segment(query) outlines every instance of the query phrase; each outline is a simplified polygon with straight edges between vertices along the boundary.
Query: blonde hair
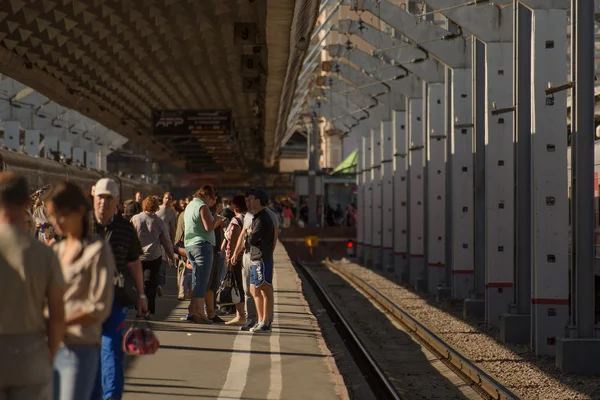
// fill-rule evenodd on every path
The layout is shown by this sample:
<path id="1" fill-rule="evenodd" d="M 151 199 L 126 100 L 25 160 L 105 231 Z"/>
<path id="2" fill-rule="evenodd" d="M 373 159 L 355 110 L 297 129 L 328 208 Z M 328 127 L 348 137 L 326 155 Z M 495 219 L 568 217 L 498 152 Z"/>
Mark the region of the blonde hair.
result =
<path id="1" fill-rule="evenodd" d="M 217 196 L 217 191 L 215 187 L 211 185 L 204 185 L 198 190 L 194 193 L 193 197 L 197 198 L 201 198 L 207 196 L 211 197 L 212 198 Z"/>

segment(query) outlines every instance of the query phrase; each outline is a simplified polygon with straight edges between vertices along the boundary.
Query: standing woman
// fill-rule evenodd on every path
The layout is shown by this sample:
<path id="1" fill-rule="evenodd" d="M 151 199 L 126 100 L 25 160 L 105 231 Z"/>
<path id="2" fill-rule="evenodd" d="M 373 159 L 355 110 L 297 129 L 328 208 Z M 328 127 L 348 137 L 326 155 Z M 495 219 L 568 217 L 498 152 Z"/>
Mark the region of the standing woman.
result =
<path id="1" fill-rule="evenodd" d="M 55 378 L 54 387 L 54 399 L 59 400 L 70 400 L 89 399 L 92 393 L 99 363 L 99 349 L 101 342 L 102 324 L 111 312 L 113 298 L 115 265 L 111 250 L 102 238 L 91 235 L 92 219 L 90 212 L 90 206 L 84 193 L 72 183 L 60 183 L 54 188 L 46 204 L 49 219 L 59 235 L 66 238 L 53 247 L 59 259 L 66 284 L 66 290 L 64 295 L 66 334 L 54 361 Z"/>
<path id="2" fill-rule="evenodd" d="M 184 244 L 187 256 L 193 268 L 192 283 L 192 298 L 190 306 L 188 319 L 196 323 L 209 324 L 213 322 L 205 313 L 205 301 L 210 277 L 213 266 L 213 248 L 216 244 L 214 230 L 221 226 L 224 221 L 221 217 L 214 218 L 210 211 L 211 207 L 216 203 L 217 191 L 212 185 L 205 185 L 194 194 L 193 199 L 185 209 L 184 220 L 185 231 L 184 238 Z"/>
<path id="3" fill-rule="evenodd" d="M 150 314 L 155 314 L 156 308 L 156 302 L 157 288 L 159 284 L 159 277 L 162 260 L 162 252 L 161 245 L 164 249 L 165 253 L 169 263 L 173 259 L 174 253 L 173 246 L 168 232 L 161 218 L 155 214 L 159 209 L 159 203 L 157 198 L 150 196 L 142 201 L 142 212 L 132 217 L 131 222 L 137 232 L 142 248 L 143 253 L 140 258 L 144 274 L 145 292 L 148 298 L 148 310 Z"/>
<path id="4" fill-rule="evenodd" d="M 244 217 L 247 211 L 245 196 L 242 194 L 233 197 L 232 202 L 232 208 L 235 213 L 235 217 L 231 221 L 225 232 L 225 240 L 222 246 L 225 246 L 226 262 L 227 268 L 233 272 L 240 295 L 241 302 L 235 304 L 236 312 L 236 317 L 224 324 L 229 325 L 246 325 L 246 318 L 244 305 L 245 295 L 243 288 L 244 284 L 242 274 L 242 263 L 241 256 L 234 265 L 231 261 L 232 250 L 236 248 L 238 240 L 244 240 L 241 236 L 243 225 Z"/>

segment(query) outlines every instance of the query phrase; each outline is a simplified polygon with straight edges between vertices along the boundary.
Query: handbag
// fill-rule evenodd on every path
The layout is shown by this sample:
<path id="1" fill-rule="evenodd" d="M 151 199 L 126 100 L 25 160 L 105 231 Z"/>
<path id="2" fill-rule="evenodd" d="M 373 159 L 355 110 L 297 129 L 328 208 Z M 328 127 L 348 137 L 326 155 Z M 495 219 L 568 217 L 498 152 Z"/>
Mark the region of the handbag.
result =
<path id="1" fill-rule="evenodd" d="M 232 270 L 227 270 L 224 278 L 216 294 L 216 298 L 217 304 L 221 306 L 228 305 L 236 304 L 241 302 L 241 297 L 239 289 Z"/>
<path id="2" fill-rule="evenodd" d="M 124 335 L 122 345 L 124 352 L 129 355 L 147 355 L 156 353 L 160 346 L 160 342 L 152 330 L 148 321 L 145 321 L 145 326 L 139 326 L 138 323 L 139 319 L 136 318 L 134 324 L 128 329 Z"/>

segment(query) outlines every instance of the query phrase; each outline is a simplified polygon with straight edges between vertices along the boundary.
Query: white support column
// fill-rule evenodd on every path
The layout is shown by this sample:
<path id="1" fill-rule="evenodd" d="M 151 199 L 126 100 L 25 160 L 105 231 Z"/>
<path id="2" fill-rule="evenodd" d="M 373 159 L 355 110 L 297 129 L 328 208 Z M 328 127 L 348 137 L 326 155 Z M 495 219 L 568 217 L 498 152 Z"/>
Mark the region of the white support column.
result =
<path id="1" fill-rule="evenodd" d="M 472 69 L 453 69 L 452 74 L 452 102 L 451 109 L 452 143 L 451 147 L 452 157 L 451 177 L 452 191 L 452 237 L 448 239 L 452 241 L 452 297 L 458 299 L 464 299 L 469 297 L 473 292 L 474 252 L 473 231 L 474 227 L 473 180 L 473 121 L 472 88 Z"/>
<path id="2" fill-rule="evenodd" d="M 86 151 L 86 167 L 92 169 L 96 169 L 98 168 L 97 163 L 97 152 L 93 149 L 89 151 Z"/>
<path id="3" fill-rule="evenodd" d="M 446 174 L 445 93 L 445 84 L 428 84 L 427 127 L 428 131 L 427 152 L 427 220 L 428 226 L 427 233 L 428 293 L 436 293 L 438 286 L 442 285 L 445 279 L 445 205 L 446 197 L 445 190 Z"/>
<path id="4" fill-rule="evenodd" d="M 364 238 L 363 242 L 364 248 L 364 265 L 368 266 L 372 265 L 373 258 L 372 239 L 372 218 L 373 210 L 372 203 L 373 205 L 371 170 L 371 135 L 367 134 L 362 138 L 363 156 L 363 161 L 364 203 L 364 218 L 363 222 L 364 232 Z"/>
<path id="5" fill-rule="evenodd" d="M 393 245 L 394 224 L 393 223 L 394 208 L 393 187 L 393 133 L 392 135 L 393 122 L 391 121 L 381 121 L 381 153 L 382 209 L 382 266 L 385 271 L 391 272 L 394 268 Z"/>
<path id="6" fill-rule="evenodd" d="M 534 10 L 532 14 L 532 119 L 531 126 L 532 140 L 531 144 L 532 158 L 532 295 L 532 345 L 537 355 L 555 355 L 555 338 L 565 335 L 563 330 L 569 319 L 568 303 L 569 299 L 568 220 L 567 176 L 566 162 L 567 156 L 567 145 L 564 134 L 567 130 L 566 99 L 566 91 L 547 96 L 545 92 L 549 82 L 556 86 L 567 80 L 567 67 L 564 55 L 567 51 L 566 24 L 567 19 L 566 10 Z"/>
<path id="7" fill-rule="evenodd" d="M 408 179 L 408 131 L 406 127 L 407 112 L 403 111 L 393 111 L 392 113 L 394 158 L 393 159 L 394 181 L 393 186 L 394 196 L 394 255 L 395 275 L 405 281 L 408 277 Z"/>
<path id="8" fill-rule="evenodd" d="M 20 150 L 20 125 L 19 121 L 4 121 L 4 139 L 3 144 L 7 147 L 16 150 Z"/>
<path id="9" fill-rule="evenodd" d="M 51 154 L 58 151 L 58 137 L 54 136 L 45 136 L 44 141 L 44 154 L 46 158 L 50 158 L 54 155 Z"/>
<path id="10" fill-rule="evenodd" d="M 486 130 L 486 287 L 486 322 L 494 326 L 500 327 L 500 315 L 509 312 L 509 307 L 513 299 L 514 283 L 514 150 L 513 125 L 513 111 L 508 111 L 494 116 L 492 111 L 513 108 L 513 89 L 512 42 L 493 42 L 486 44 L 486 106 L 485 110 Z"/>
<path id="11" fill-rule="evenodd" d="M 74 148 L 72 149 L 73 159 L 73 164 L 78 165 L 84 165 L 84 150 L 81 148 Z"/>
<path id="12" fill-rule="evenodd" d="M 61 155 L 67 159 L 73 158 L 72 157 L 72 145 L 70 140 L 60 140 L 59 143 L 59 150 Z"/>
<path id="13" fill-rule="evenodd" d="M 28 129 L 25 133 L 25 151 L 28 155 L 33 156 L 39 156 L 40 134 L 40 130 L 34 130 Z"/>
<path id="14" fill-rule="evenodd" d="M 371 161 L 372 197 L 372 238 L 373 260 L 372 266 L 377 269 L 380 269 L 382 265 L 382 220 L 383 216 L 382 211 L 382 181 L 381 148 L 381 130 L 379 126 L 371 130 L 371 151 L 372 157 Z"/>
<path id="15" fill-rule="evenodd" d="M 408 118 L 409 140 L 410 145 L 409 150 L 409 213 L 410 217 L 409 222 L 409 249 L 410 283 L 416 288 L 420 290 L 426 290 L 426 270 L 425 247 L 425 200 L 424 196 L 425 182 L 425 173 L 424 169 L 425 155 L 425 142 L 423 126 L 423 99 L 410 99 L 408 102 Z"/>

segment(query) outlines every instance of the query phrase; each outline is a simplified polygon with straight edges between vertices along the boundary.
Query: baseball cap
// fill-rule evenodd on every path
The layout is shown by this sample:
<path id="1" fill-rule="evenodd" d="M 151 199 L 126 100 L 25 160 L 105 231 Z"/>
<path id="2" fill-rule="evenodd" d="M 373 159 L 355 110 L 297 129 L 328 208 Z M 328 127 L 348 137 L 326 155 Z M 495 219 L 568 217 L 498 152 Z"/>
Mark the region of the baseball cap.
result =
<path id="1" fill-rule="evenodd" d="M 119 197 L 119 187 L 118 183 L 111 179 L 107 178 L 102 178 L 96 183 L 95 188 L 95 195 L 109 195 L 115 197 Z"/>
<path id="2" fill-rule="evenodd" d="M 261 201 L 261 203 L 266 204 L 268 203 L 269 199 L 267 193 L 262 190 L 258 189 L 251 189 L 247 192 L 248 196 L 253 196 Z"/>

